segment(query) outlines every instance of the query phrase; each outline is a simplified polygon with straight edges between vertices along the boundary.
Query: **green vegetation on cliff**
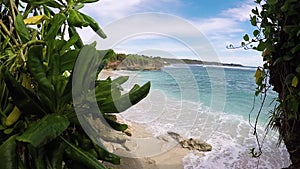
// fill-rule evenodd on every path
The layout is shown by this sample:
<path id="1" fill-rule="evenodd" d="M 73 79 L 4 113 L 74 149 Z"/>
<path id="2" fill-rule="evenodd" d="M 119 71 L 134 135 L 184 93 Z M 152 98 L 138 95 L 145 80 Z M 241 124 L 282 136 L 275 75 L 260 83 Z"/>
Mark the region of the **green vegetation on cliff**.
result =
<path id="1" fill-rule="evenodd" d="M 136 54 L 118 54 L 113 51 L 114 50 L 110 50 L 107 54 L 104 59 L 104 64 L 106 69 L 119 70 L 159 70 L 163 67 L 167 65 L 174 64 L 193 64 L 206 65 L 227 66 L 234 66 L 243 67 L 243 65 L 239 64 L 230 63 L 210 62 L 198 60 L 190 59 L 182 59 L 168 58 L 164 58 L 157 56 L 155 57 Z"/>
<path id="2" fill-rule="evenodd" d="M 104 62 L 106 66 L 105 67 L 106 69 L 121 70 L 158 70 L 162 68 L 163 66 L 167 64 L 162 58 L 158 57 L 151 57 L 142 55 L 134 54 L 117 54 L 110 50 L 110 52 L 106 56 Z"/>

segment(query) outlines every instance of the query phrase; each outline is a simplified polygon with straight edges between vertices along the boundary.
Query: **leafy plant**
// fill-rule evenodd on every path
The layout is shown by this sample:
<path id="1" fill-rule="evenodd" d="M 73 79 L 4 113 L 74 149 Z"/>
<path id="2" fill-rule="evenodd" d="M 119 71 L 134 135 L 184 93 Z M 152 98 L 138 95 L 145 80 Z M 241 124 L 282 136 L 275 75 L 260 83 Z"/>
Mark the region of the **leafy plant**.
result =
<path id="1" fill-rule="evenodd" d="M 262 52 L 262 55 L 264 63 L 263 67 L 259 67 L 255 73 L 255 77 L 257 86 L 256 95 L 262 94 L 265 99 L 268 89 L 272 87 L 274 91 L 278 92 L 277 104 L 275 108 L 271 113 L 268 127 L 278 130 L 280 135 L 279 140 L 284 142 L 289 153 L 292 164 L 289 168 L 300 168 L 300 146 L 299 142 L 300 138 L 300 116 L 299 112 L 300 94 L 300 87 L 299 83 L 300 75 L 300 61 L 299 57 L 300 53 L 300 17 L 299 13 L 300 9 L 300 4 L 299 0 L 254 0 L 259 5 L 254 9 L 252 9 L 251 24 L 256 27 L 251 38 L 248 34 L 243 37 L 244 41 L 240 45 L 246 49 L 253 49 Z M 254 128 L 256 133 L 257 121 Z M 258 116 L 260 115 L 261 111 L 259 111 Z"/>
<path id="2" fill-rule="evenodd" d="M 72 90 L 74 89 L 72 83 L 76 63 L 81 52 L 88 51 L 86 58 L 95 59 L 100 62 L 108 51 L 99 51 L 92 45 L 84 45 L 76 30 L 78 28 L 89 26 L 102 37 L 106 37 L 95 20 L 88 16 L 78 11 L 86 3 L 96 2 L 98 0 L 70 0 L 66 1 L 42 0 L 25 0 L 19 1 L 1 0 L 0 13 L 0 45 L 1 50 L 0 57 L 1 68 L 0 75 L 0 164 L 3 169 L 48 168 L 58 169 L 67 168 L 71 169 L 84 168 L 104 169 L 106 167 L 98 160 L 119 164 L 121 159 L 97 144 L 95 140 L 87 135 L 80 124 L 74 108 Z M 94 92 L 99 109 L 98 116 L 102 116 L 113 129 L 123 132 L 127 129 L 127 125 L 118 123 L 110 113 L 116 113 L 124 111 L 144 98 L 148 94 L 150 87 L 149 82 L 142 86 L 135 85 L 129 93 L 121 94 L 119 86 L 126 81 L 129 77 L 120 77 L 116 79 L 95 80 Z M 89 72 L 89 64 L 79 63 L 86 67 L 82 70 L 82 77 Z M 97 74 L 87 76 L 95 78 Z M 77 83 L 85 82 L 85 78 Z M 99 68 L 98 73 L 103 69 Z"/>

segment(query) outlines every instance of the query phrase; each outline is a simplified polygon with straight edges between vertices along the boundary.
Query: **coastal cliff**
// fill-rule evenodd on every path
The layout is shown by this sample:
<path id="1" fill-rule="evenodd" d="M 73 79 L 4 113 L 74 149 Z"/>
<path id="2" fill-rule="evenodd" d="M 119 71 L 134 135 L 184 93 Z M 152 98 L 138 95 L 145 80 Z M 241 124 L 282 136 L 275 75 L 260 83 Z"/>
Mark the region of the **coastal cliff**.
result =
<path id="1" fill-rule="evenodd" d="M 245 67 L 241 64 L 229 63 L 209 62 L 205 61 L 190 59 L 180 59 L 168 58 L 164 58 L 157 56 L 155 56 L 157 57 L 134 54 L 127 54 L 119 53 L 121 54 L 116 53 L 112 50 L 109 50 L 109 51 L 103 60 L 103 66 L 105 69 L 114 70 L 131 70 L 135 71 L 136 70 L 159 70 L 162 68 L 167 65 L 176 64 L 188 64 L 207 65 L 222 66 L 241 67 Z"/>

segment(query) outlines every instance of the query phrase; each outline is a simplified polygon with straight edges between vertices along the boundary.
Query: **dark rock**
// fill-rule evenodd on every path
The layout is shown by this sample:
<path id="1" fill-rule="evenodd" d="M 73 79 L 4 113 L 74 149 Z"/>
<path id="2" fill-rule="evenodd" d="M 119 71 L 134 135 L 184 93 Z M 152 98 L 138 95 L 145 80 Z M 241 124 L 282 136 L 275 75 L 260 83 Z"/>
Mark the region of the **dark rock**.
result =
<path id="1" fill-rule="evenodd" d="M 201 140 L 192 138 L 187 139 L 182 137 L 182 136 L 177 133 L 173 132 L 168 132 L 168 134 L 180 144 L 183 148 L 186 148 L 190 150 L 206 151 L 210 151 L 212 150 L 212 146 L 209 144 Z"/>

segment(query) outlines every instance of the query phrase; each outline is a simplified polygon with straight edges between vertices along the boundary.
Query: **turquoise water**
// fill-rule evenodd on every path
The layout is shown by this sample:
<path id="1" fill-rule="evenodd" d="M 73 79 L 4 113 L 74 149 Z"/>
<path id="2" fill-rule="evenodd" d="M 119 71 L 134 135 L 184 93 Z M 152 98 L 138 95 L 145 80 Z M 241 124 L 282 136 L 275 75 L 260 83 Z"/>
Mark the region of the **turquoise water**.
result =
<path id="1" fill-rule="evenodd" d="M 261 97 L 255 97 L 256 101 L 254 104 L 254 93 L 256 87 L 253 76 L 255 72 L 254 68 L 223 67 L 211 66 L 206 67 L 198 65 L 181 65 L 173 65 L 166 67 L 159 71 L 145 71 L 131 72 L 127 71 L 119 72 L 121 74 L 130 74 L 131 78 L 128 84 L 130 86 L 135 83 L 141 84 L 151 80 L 152 87 L 151 91 L 145 100 L 135 106 L 124 113 L 122 117 L 132 121 L 145 124 L 154 132 L 156 136 L 164 135 L 168 131 L 172 131 L 177 132 L 184 136 L 188 137 L 199 138 L 213 145 L 213 151 L 205 153 L 204 157 L 200 157 L 191 151 L 183 160 L 186 169 L 243 168 L 247 169 L 256 168 L 258 163 L 258 159 L 253 159 L 249 154 L 249 149 L 257 147 L 256 140 L 253 134 L 253 130 L 249 123 L 249 114 L 254 106 L 250 121 L 253 124 L 261 102 Z M 263 154 L 259 160 L 258 168 L 281 168 L 289 165 L 288 155 L 284 146 L 277 146 L 277 132 L 271 132 L 266 138 L 263 144 Z M 271 91 L 267 97 L 263 112 L 259 120 L 258 132 L 261 133 L 260 138 L 262 140 L 269 113 L 267 113 L 275 107 L 273 101 L 277 94 Z"/>
<path id="2" fill-rule="evenodd" d="M 254 78 L 255 68 L 222 67 L 205 67 L 198 65 L 172 65 L 174 66 L 167 67 L 160 71 L 145 71 L 139 72 L 137 78 L 139 83 L 143 83 L 147 81 L 151 81 L 152 89 L 162 90 L 168 97 L 180 100 L 186 100 L 196 102 L 198 102 L 214 111 L 220 111 L 231 114 L 238 114 L 248 119 L 248 116 L 254 105 L 253 114 L 257 112 L 261 102 L 262 97 L 254 97 L 255 87 Z M 273 101 L 277 94 L 270 90 L 263 111 L 266 112 L 274 108 Z M 264 122 L 269 113 L 264 113 L 261 118 L 261 122 Z"/>

